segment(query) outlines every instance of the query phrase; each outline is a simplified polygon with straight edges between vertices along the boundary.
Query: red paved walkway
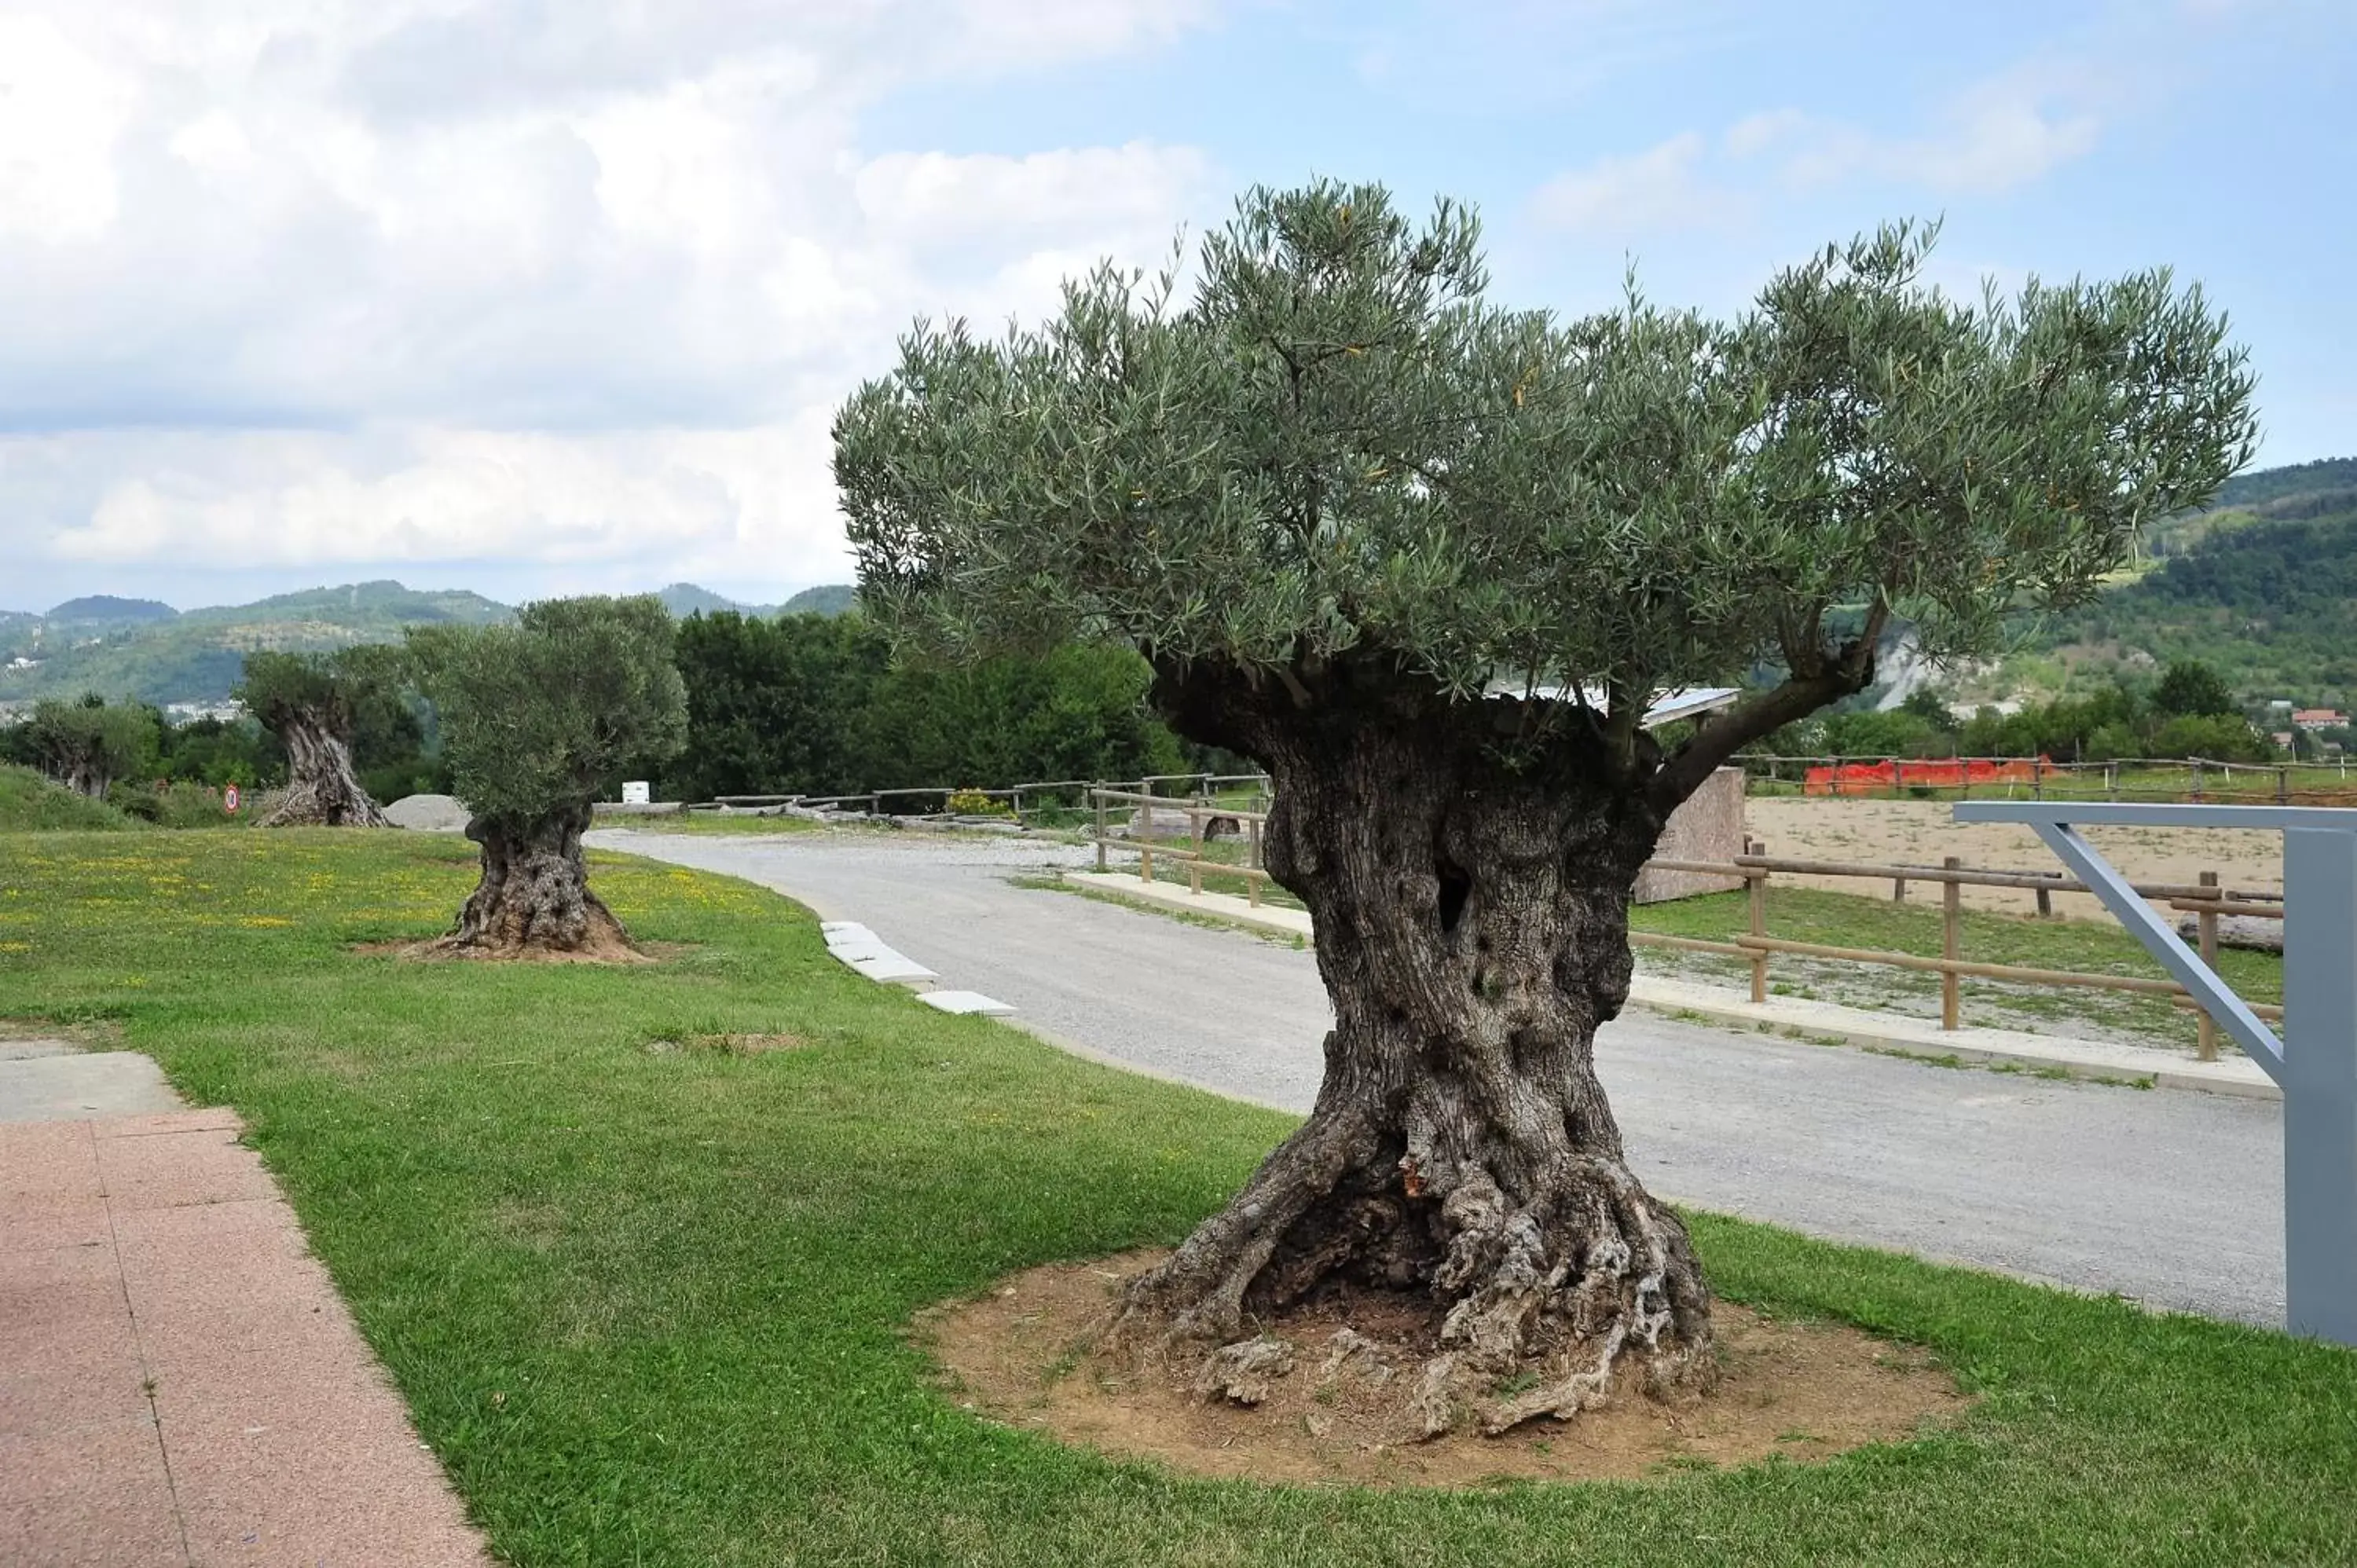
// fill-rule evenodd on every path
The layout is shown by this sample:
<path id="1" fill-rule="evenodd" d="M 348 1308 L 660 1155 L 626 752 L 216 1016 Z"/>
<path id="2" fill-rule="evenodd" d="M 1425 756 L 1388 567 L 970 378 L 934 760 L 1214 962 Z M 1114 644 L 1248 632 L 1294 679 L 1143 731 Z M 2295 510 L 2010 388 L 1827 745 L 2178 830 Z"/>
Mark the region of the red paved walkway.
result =
<path id="1" fill-rule="evenodd" d="M 488 1563 L 487 1552 L 371 1354 L 257 1155 L 236 1143 L 232 1112 L 203 1112 L 0 1125 L 0 1563 L 16 1568 L 65 1564 L 301 1564 L 303 1568 L 399 1568 Z"/>

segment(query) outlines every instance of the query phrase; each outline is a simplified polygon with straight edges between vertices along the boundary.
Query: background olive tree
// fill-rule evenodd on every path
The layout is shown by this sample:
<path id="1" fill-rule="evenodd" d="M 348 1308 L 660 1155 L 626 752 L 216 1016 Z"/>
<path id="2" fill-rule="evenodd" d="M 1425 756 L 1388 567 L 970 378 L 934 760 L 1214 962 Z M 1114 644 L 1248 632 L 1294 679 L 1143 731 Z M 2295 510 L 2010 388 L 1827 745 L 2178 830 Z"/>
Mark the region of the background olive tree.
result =
<path id="1" fill-rule="evenodd" d="M 1747 314 L 1720 321 L 1642 300 L 1577 320 L 1490 304 L 1471 215 L 1448 202 L 1417 226 L 1376 186 L 1254 192 L 1203 245 L 1193 291 L 1105 267 L 1070 285 L 1054 320 L 985 341 L 959 324 L 915 330 L 895 371 L 859 389 L 837 417 L 836 469 L 868 607 L 904 636 L 973 653 L 1090 637 L 1127 641 L 1152 663 L 1157 703 L 1180 735 L 1258 758 L 1275 780 L 1267 867 L 1310 908 L 1336 1020 L 1317 1107 L 1225 1209 L 1128 1291 L 1122 1339 L 1210 1347 L 1211 1382 L 1276 1354 L 1243 1327 L 1332 1283 L 1425 1293 L 1440 1345 L 1414 1386 L 1427 1431 L 1469 1404 L 1490 1430 L 1591 1402 L 1631 1363 L 1657 1388 L 1708 1369 L 1709 1294 L 1683 1226 L 1631 1173 L 1591 1059 L 1594 1030 L 1622 1007 L 1631 972 L 1625 916 L 1632 881 L 1670 811 L 1743 743 L 1868 685 L 1884 628 L 1903 616 L 1926 650 L 1949 657 L 1987 648 L 2009 608 L 2080 599 L 2122 558 L 2140 521 L 2201 501 L 2248 455 L 2251 383 L 2218 316 L 2160 272 L 1961 302 L 1920 282 L 1928 234 L 1901 225 L 1825 251 L 1772 278 Z M 1766 661 L 1783 677 L 1664 747 L 1640 723 L 1654 694 Z"/>
<path id="2" fill-rule="evenodd" d="M 628 944 L 625 930 L 587 886 L 580 842 L 595 802 L 625 768 L 661 761 L 678 751 L 685 732 L 685 696 L 673 657 L 675 626 L 658 598 L 565 598 L 526 605 L 511 626 L 413 630 L 408 644 L 438 711 L 444 751 L 457 795 L 472 813 L 467 832 L 481 848 L 481 877 L 447 943 L 455 949 L 487 952 L 619 950 Z"/>
<path id="3" fill-rule="evenodd" d="M 361 646 L 327 653 L 258 651 L 246 656 L 235 694 L 251 714 L 278 739 L 288 758 L 288 789 L 285 798 L 262 826 L 392 826 L 356 774 L 353 738 L 366 709 L 398 707 L 404 678 L 400 650 L 382 646 Z"/>
<path id="4" fill-rule="evenodd" d="M 160 729 L 153 711 L 134 703 L 111 703 L 93 693 L 74 703 L 46 699 L 37 704 L 23 735 L 23 746 L 44 772 L 54 780 L 91 799 L 104 800 L 113 781 L 133 775 L 148 762 L 157 751 Z"/>

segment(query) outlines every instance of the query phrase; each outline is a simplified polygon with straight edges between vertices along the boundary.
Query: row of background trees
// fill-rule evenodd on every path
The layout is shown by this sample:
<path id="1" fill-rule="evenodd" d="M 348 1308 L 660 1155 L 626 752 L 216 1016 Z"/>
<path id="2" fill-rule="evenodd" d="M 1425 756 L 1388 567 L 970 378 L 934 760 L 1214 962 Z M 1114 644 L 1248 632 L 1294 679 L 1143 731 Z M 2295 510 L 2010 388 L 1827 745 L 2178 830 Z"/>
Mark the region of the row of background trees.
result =
<path id="1" fill-rule="evenodd" d="M 1146 705 L 1146 665 L 1129 650 L 1096 646 L 957 667 L 894 661 L 885 633 L 860 616 L 791 615 L 764 619 L 725 611 L 680 622 L 673 658 L 687 691 L 688 743 L 674 758 L 625 761 L 613 779 L 648 777 L 662 798 L 697 800 L 736 793 L 827 794 L 935 785 L 985 786 L 1028 779 L 1131 778 L 1221 764 L 1222 759 L 1180 744 Z M 172 723 L 152 704 L 45 701 L 27 720 L 0 729 L 0 759 L 38 768 L 69 786 L 152 817 L 159 784 L 277 788 L 289 779 L 285 724 L 265 725 L 253 689 L 300 683 L 307 666 L 294 655 L 257 655 L 248 660 L 248 714 Z M 355 682 L 350 748 L 359 781 L 377 801 L 453 789 L 432 704 L 411 682 L 381 678 Z"/>
<path id="2" fill-rule="evenodd" d="M 1126 650 L 1098 645 L 961 666 L 896 662 L 884 631 L 859 615 L 752 618 L 724 611 L 681 621 L 673 657 L 687 693 L 687 744 L 674 758 L 625 762 L 615 777 L 649 777 L 663 799 L 760 793 L 844 794 L 865 790 L 1069 779 L 1120 779 L 1236 764 L 1179 741 L 1147 707 L 1146 663 Z M 2061 761 L 2198 757 L 2226 761 L 2269 761 L 2278 751 L 2240 710 L 2217 671 L 2188 660 L 2141 684 L 2120 681 L 2009 714 L 1953 712 L 1933 690 L 1917 691 L 1898 709 L 1831 713 L 1782 727 L 1756 748 L 1769 755 L 1817 757 L 2046 756 Z M 0 730 L 0 756 L 146 816 L 157 814 L 157 783 L 270 788 L 287 781 L 285 738 L 250 715 L 169 724 L 158 708 L 88 700 L 42 703 L 29 720 Z M 351 756 L 360 783 L 379 801 L 453 788 L 430 702 L 399 682 L 369 683 L 352 715 Z"/>
<path id="3" fill-rule="evenodd" d="M 2080 695 L 2064 696 L 2005 714 L 1986 705 L 1968 714 L 1953 711 L 1934 689 L 1919 689 L 1893 710 L 1834 711 L 1784 725 L 1753 748 L 1763 755 L 1815 757 L 2046 757 L 2061 762 L 2198 757 L 2230 762 L 2275 760 L 2281 751 L 2244 713 L 2223 678 L 2207 663 L 2190 660 L 2171 664 L 2156 681 L 2117 677 Z"/>

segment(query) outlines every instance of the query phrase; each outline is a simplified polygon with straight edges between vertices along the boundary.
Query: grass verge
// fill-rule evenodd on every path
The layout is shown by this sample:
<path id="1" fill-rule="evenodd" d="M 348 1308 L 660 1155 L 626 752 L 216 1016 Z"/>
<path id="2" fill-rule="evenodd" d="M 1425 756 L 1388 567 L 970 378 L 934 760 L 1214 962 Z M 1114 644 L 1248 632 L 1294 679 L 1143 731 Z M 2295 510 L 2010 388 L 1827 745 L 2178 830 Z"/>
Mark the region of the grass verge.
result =
<path id="1" fill-rule="evenodd" d="M 60 787 L 34 769 L 15 765 L 0 764 L 0 832 L 69 831 L 125 831 L 145 825 L 115 807 Z"/>
<path id="2" fill-rule="evenodd" d="M 1175 1240 L 1232 1190 L 1289 1123 L 1285 1117 L 1074 1059 L 990 1021 L 946 1018 L 831 962 L 806 912 L 746 884 L 595 854 L 595 885 L 640 937 L 685 949 L 651 967 L 411 965 L 349 951 L 350 944 L 440 930 L 472 882 L 471 845 L 445 836 L 293 832 L 0 835 L 0 1017 L 113 1020 L 197 1102 L 236 1105 L 443 1461 L 502 1555 L 514 1563 L 1420 1564 L 1495 1561 L 1598 1563 L 2343 1563 L 2357 1559 L 2357 1354 L 1695 1215 L 1697 1240 L 1721 1293 L 1777 1313 L 1835 1317 L 1931 1348 L 1983 1402 L 1960 1429 L 1809 1466 L 1783 1460 L 1722 1472 L 1670 1464 L 1651 1482 L 1378 1494 L 1182 1480 L 981 1422 L 940 1391 L 903 1330 L 915 1310 L 1030 1264 Z M 651 1042 L 729 1035 L 792 1035 L 795 1049 L 650 1051 Z"/>

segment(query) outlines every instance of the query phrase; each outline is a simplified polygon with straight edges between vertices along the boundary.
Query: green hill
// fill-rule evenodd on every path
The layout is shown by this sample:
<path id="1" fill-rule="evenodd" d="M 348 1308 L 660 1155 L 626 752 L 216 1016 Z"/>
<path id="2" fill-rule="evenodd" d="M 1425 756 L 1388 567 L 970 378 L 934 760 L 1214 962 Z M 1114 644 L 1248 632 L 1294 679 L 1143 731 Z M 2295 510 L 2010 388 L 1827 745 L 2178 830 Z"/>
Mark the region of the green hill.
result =
<path id="1" fill-rule="evenodd" d="M 845 613 L 855 606 L 856 590 L 852 585 L 825 585 L 802 590 L 791 597 L 780 608 L 780 613 L 810 613 L 831 616 Z"/>
<path id="2" fill-rule="evenodd" d="M 140 605 L 143 601 L 75 600 L 27 626 L 0 626 L 0 703 L 17 704 L 50 696 L 71 697 L 87 691 L 156 703 L 224 700 L 242 672 L 244 653 L 259 649 L 328 650 L 361 642 L 395 640 L 404 626 L 419 624 L 488 624 L 511 618 L 511 608 L 468 591 L 415 591 L 395 582 L 382 581 L 278 595 L 250 605 L 198 609 L 182 614 L 156 605 L 164 616 L 118 614 L 106 621 L 68 618 L 64 612 L 95 605 Z"/>
<path id="3" fill-rule="evenodd" d="M 2357 699 L 2357 457 L 2262 470 L 2227 482 L 2212 509 L 2164 521 L 2147 535 L 2142 568 L 2105 590 L 2094 603 L 2040 626 L 1994 678 L 1962 682 L 1965 696 L 2061 690 L 2083 673 L 2102 680 L 2122 671 L 2149 672 L 2172 660 L 2194 658 L 2216 667 L 2247 705 L 2287 698 L 2302 706 L 2346 706 Z"/>
<path id="4" fill-rule="evenodd" d="M 2202 540 L 2132 584 L 2113 590 L 2061 625 L 2057 653 L 2088 655 L 2105 649 L 2147 655 L 2161 664 L 2184 658 L 2202 660 L 2220 670 L 2244 703 L 2287 697 L 2298 705 L 2342 706 L 2357 696 L 2357 496 L 2341 510 L 2310 518 L 2255 521 Z"/>
<path id="5" fill-rule="evenodd" d="M 160 703 L 217 702 L 226 698 L 242 673 L 244 654 L 256 650 L 325 650 L 361 642 L 398 640 L 404 627 L 424 624 L 486 625 L 511 618 L 512 608 L 472 592 L 415 590 L 388 580 L 291 592 L 245 605 L 178 611 L 162 603 L 97 596 L 70 601 L 44 613 L 0 612 L 0 711 L 47 697 L 74 697 L 89 691 Z M 762 618 L 783 612 L 838 614 L 851 607 L 856 591 L 846 584 L 804 589 L 782 606 L 746 605 L 693 584 L 674 583 L 657 594 L 675 616 L 726 609 Z"/>
<path id="6" fill-rule="evenodd" d="M 753 605 L 733 600 L 696 585 L 683 582 L 670 585 L 657 592 L 657 596 L 675 618 L 681 618 L 698 613 L 733 612 L 754 618 L 767 618 L 779 613 L 780 607 L 773 605 Z"/>

